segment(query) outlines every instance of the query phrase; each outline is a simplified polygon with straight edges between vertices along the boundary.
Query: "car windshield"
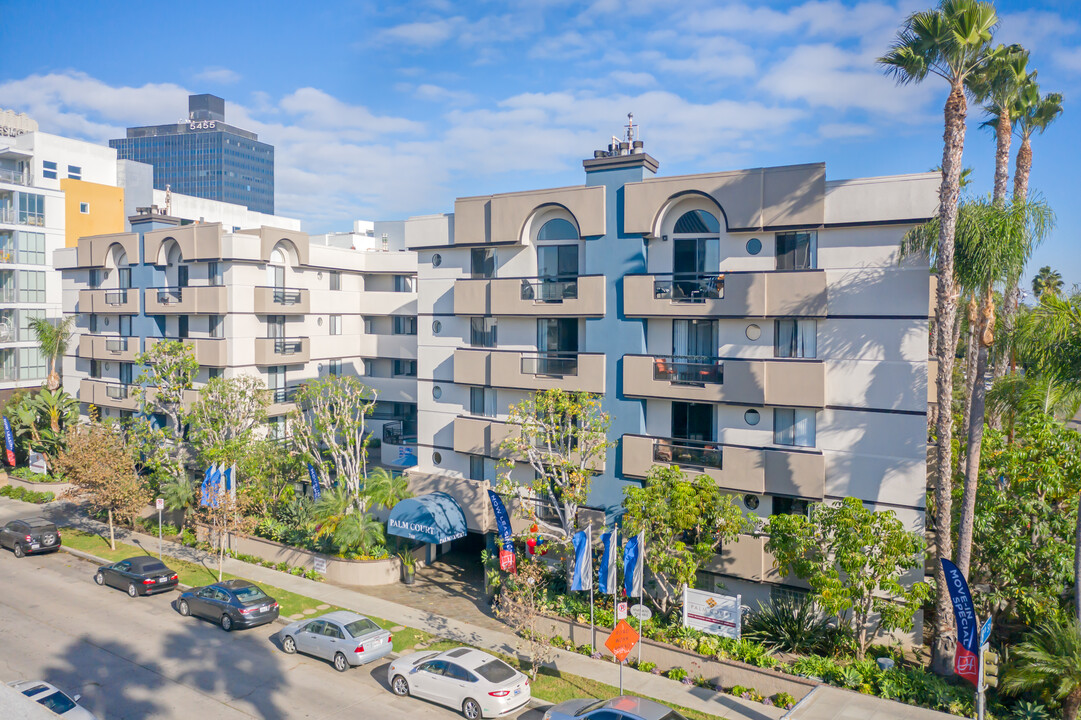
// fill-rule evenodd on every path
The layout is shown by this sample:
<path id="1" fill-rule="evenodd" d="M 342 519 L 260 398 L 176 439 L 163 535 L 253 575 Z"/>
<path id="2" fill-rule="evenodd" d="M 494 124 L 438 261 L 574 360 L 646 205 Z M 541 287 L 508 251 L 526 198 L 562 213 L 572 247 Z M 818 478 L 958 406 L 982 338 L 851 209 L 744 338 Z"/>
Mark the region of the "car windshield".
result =
<path id="1" fill-rule="evenodd" d="M 62 714 L 67 712 L 76 707 L 75 703 L 63 693 L 57 691 L 52 694 L 38 700 L 39 703 L 57 714 Z"/>
<path id="2" fill-rule="evenodd" d="M 245 586 L 232 590 L 241 603 L 258 601 L 269 597 L 259 588 L 255 586 Z"/>
<path id="3" fill-rule="evenodd" d="M 360 637 L 378 629 L 373 622 L 366 618 L 362 618 L 345 625 L 347 630 L 352 637 Z"/>
<path id="4" fill-rule="evenodd" d="M 505 663 L 498 659 L 494 659 L 476 668 L 475 672 L 491 683 L 501 683 L 510 679 L 515 676 L 516 671 Z"/>
<path id="5" fill-rule="evenodd" d="M 141 567 L 142 572 L 146 573 L 150 573 L 163 572 L 167 570 L 166 566 L 159 562 L 155 563 L 150 563 L 146 564 Z"/>
<path id="6" fill-rule="evenodd" d="M 578 717 L 597 709 L 601 708 L 605 705 L 607 701 L 603 700 L 599 700 L 595 702 L 587 705 L 575 713 L 575 717 Z"/>

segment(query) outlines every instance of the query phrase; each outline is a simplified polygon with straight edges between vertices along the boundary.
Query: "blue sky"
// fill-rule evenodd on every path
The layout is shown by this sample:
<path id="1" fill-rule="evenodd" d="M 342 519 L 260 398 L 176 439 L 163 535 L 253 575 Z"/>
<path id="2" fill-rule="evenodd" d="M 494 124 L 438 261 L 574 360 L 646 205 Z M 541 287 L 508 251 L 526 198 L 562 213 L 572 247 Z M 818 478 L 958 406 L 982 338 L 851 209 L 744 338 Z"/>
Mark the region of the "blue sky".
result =
<path id="1" fill-rule="evenodd" d="M 791 2 L 628 0 L 502 2 L 369 2 L 89 3 L 6 0 L 0 8 L 0 106 L 29 112 L 46 131 L 105 143 L 131 125 L 166 123 L 186 114 L 186 94 L 206 91 L 226 97 L 229 120 L 276 145 L 277 212 L 302 218 L 308 231 L 346 230 L 353 218 L 387 219 L 452 210 L 454 197 L 582 183 L 581 161 L 621 131 L 628 112 L 634 112 L 649 151 L 667 175 L 825 160 L 829 179 L 926 171 L 941 161 L 943 82 L 932 79 L 922 87 L 898 88 L 874 66 L 907 14 L 929 2 L 810 0 Z M 1029 275 L 1043 263 L 1059 268 L 1068 284 L 1081 283 L 1081 218 L 1075 178 L 1081 122 L 1072 102 L 1081 89 L 1081 5 L 1070 0 L 998 1 L 1002 21 L 997 41 L 1025 43 L 1044 89 L 1066 94 L 1066 113 L 1034 146 L 1033 183 L 1059 215 L 1057 230 L 1032 259 Z M 976 127 L 982 113 L 973 107 L 964 163 L 975 168 L 974 193 L 990 191 L 994 140 Z"/>

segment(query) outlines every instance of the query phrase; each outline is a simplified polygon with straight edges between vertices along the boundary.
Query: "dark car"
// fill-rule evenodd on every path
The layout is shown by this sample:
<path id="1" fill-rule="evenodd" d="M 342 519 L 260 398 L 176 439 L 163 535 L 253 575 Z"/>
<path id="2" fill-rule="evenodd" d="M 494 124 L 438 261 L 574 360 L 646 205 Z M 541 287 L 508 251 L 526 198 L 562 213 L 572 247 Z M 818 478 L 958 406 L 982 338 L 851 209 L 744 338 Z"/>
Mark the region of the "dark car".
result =
<path id="1" fill-rule="evenodd" d="M 55 552 L 61 548 L 61 535 L 55 523 L 44 518 L 35 517 L 10 521 L 0 531 L 0 547 L 9 548 L 13 550 L 15 557 L 22 557 L 28 554 L 33 554 Z"/>
<path id="2" fill-rule="evenodd" d="M 175 589 L 178 583 L 178 575 L 160 560 L 151 556 L 137 556 L 109 565 L 101 566 L 94 575 L 95 583 L 126 590 L 129 596 L 148 595 Z"/>
<path id="3" fill-rule="evenodd" d="M 248 628 L 272 622 L 279 616 L 279 604 L 259 587 L 247 581 L 239 579 L 232 579 L 206 586 L 192 589 L 182 593 L 177 602 L 177 609 L 181 615 L 201 617 L 216 622 L 227 632 L 235 628 Z"/>

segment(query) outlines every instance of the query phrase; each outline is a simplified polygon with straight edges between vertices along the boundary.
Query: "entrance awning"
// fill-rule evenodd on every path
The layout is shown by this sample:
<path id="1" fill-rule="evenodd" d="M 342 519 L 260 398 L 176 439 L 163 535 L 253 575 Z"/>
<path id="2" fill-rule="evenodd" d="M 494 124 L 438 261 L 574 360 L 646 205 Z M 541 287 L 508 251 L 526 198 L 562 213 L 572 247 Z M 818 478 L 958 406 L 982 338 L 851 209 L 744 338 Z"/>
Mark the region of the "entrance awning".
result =
<path id="1" fill-rule="evenodd" d="M 464 512 L 454 498 L 444 492 L 434 492 L 398 502 L 391 511 L 387 523 L 387 530 L 389 534 L 408 538 L 431 544 L 440 544 L 464 537 L 468 531 Z"/>

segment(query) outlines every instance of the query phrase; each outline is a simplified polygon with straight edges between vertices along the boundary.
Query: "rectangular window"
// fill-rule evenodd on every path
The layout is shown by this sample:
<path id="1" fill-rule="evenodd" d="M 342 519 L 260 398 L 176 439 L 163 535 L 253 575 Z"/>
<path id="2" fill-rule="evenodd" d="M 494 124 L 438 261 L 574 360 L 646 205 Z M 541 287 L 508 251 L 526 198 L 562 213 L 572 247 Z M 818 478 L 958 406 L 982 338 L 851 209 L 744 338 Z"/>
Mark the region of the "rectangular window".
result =
<path id="1" fill-rule="evenodd" d="M 782 358 L 816 358 L 816 343 L 817 321 L 813 319 L 806 320 L 790 319 L 775 320 L 775 357 Z"/>
<path id="2" fill-rule="evenodd" d="M 539 318 L 537 322 L 537 348 L 540 353 L 550 353 L 573 354 L 578 352 L 578 320 L 574 318 Z"/>
<path id="3" fill-rule="evenodd" d="M 579 251 L 577 245 L 548 245 L 537 247 L 538 276 L 543 278 L 560 279 L 566 279 L 578 276 L 579 272 Z"/>
<path id="4" fill-rule="evenodd" d="M 20 270 L 18 276 L 18 281 L 19 301 L 26 303 L 45 303 L 45 272 L 39 271 L 30 271 Z"/>
<path id="5" fill-rule="evenodd" d="M 178 318 L 178 331 L 177 336 L 180 338 L 189 338 L 189 315 L 180 315 Z"/>
<path id="6" fill-rule="evenodd" d="M 43 169 L 42 174 L 43 177 L 49 179 L 57 179 L 57 163 L 53 161 L 43 161 L 42 164 Z"/>
<path id="7" fill-rule="evenodd" d="M 267 315 L 267 338 L 281 338 L 285 337 L 285 316 L 279 315 Z"/>
<path id="8" fill-rule="evenodd" d="M 801 499 L 778 496 L 774 496 L 772 500 L 772 515 L 802 515 L 807 516 L 811 505 L 810 501 Z"/>
<path id="9" fill-rule="evenodd" d="M 372 317 L 363 317 L 362 320 L 363 326 L 363 330 L 365 334 L 374 334 L 374 325 Z"/>
<path id="10" fill-rule="evenodd" d="M 471 320 L 470 343 L 472 347 L 492 348 L 496 347 L 497 339 L 497 326 L 495 318 L 479 317 L 473 317 Z"/>
<path id="11" fill-rule="evenodd" d="M 72 179 L 81 180 L 81 167 L 77 166 L 67 165 L 67 172 L 68 178 Z"/>
<path id="12" fill-rule="evenodd" d="M 39 226 L 44 226 L 44 196 L 24 193 L 19 193 L 19 213 L 18 220 L 19 224 Z"/>
<path id="13" fill-rule="evenodd" d="M 342 376 L 342 359 L 333 359 L 328 362 L 328 374 L 335 376 Z"/>
<path id="14" fill-rule="evenodd" d="M 19 364 L 20 368 L 19 373 L 20 379 L 27 380 L 40 379 L 46 377 L 46 361 L 45 356 L 41 353 L 39 348 L 33 347 L 28 348 L 19 348 Z"/>
<path id="15" fill-rule="evenodd" d="M 363 368 L 363 372 L 365 376 L 370 377 L 375 377 L 375 369 L 374 360 L 367 358 L 362 359 Z"/>
<path id="16" fill-rule="evenodd" d="M 208 284 L 211 286 L 219 286 L 223 285 L 223 275 L 221 263 L 217 262 L 210 262 L 208 265 Z"/>
<path id="17" fill-rule="evenodd" d="M 99 379 L 102 377 L 101 372 L 100 362 L 91 358 L 90 363 L 89 376 L 92 378 Z"/>
<path id="18" fill-rule="evenodd" d="M 416 377 L 417 373 L 417 364 L 415 360 L 399 360 L 397 359 L 393 361 L 393 375 L 397 377 Z"/>
<path id="19" fill-rule="evenodd" d="M 397 335 L 417 335 L 417 318 L 410 316 L 394 316 L 392 334 Z"/>
<path id="20" fill-rule="evenodd" d="M 671 427 L 673 438 L 706 442 L 714 440 L 714 412 L 713 405 L 700 403 L 672 402 L 672 411 Z"/>
<path id="21" fill-rule="evenodd" d="M 102 282 L 102 273 L 101 269 L 91 269 L 89 272 L 88 284 L 91 289 L 100 289 Z"/>
<path id="22" fill-rule="evenodd" d="M 16 262 L 26 264 L 42 265 L 46 264 L 45 240 L 45 233 L 30 232 L 19 232 L 18 237 Z"/>
<path id="23" fill-rule="evenodd" d="M 817 231 L 806 231 L 804 232 L 789 232 L 776 234 L 776 269 L 781 270 L 805 270 L 817 268 Z"/>
<path id="24" fill-rule="evenodd" d="M 36 339 L 36 335 L 31 328 L 31 321 L 35 319 L 40 319 L 45 317 L 44 310 L 37 309 L 31 310 L 21 310 L 17 312 L 18 320 L 19 332 L 17 337 L 19 341 L 27 341 Z"/>
<path id="25" fill-rule="evenodd" d="M 490 278 L 494 278 L 496 258 L 494 250 L 485 248 L 475 248 L 471 250 L 471 278 L 475 279 Z"/>
<path id="26" fill-rule="evenodd" d="M 406 292 L 411 293 L 416 292 L 416 277 L 407 275 L 394 275 L 394 292 Z"/>
<path id="27" fill-rule="evenodd" d="M 209 323 L 210 336 L 213 338 L 224 338 L 224 317 L 220 315 L 213 315 L 215 316 L 210 316 Z"/>
<path id="28" fill-rule="evenodd" d="M 119 363 L 119 376 L 121 384 L 130 385 L 133 381 L 133 363 L 128 363 Z"/>
<path id="29" fill-rule="evenodd" d="M 492 388 L 478 387 L 470 387 L 470 414 L 485 417 L 495 417 L 496 399 L 496 390 Z"/>
<path id="30" fill-rule="evenodd" d="M 342 315 L 329 315 L 329 331 L 330 335 L 342 335 Z"/>
<path id="31" fill-rule="evenodd" d="M 816 411 L 812 409 L 795 409 L 775 408 L 773 412 L 774 420 L 774 443 L 778 445 L 805 447 L 814 447 L 816 443 Z"/>
<path id="32" fill-rule="evenodd" d="M 329 289 L 332 290 L 337 291 L 341 290 L 341 275 L 340 271 L 329 271 Z"/>
<path id="33" fill-rule="evenodd" d="M 485 458 L 480 455 L 469 455 L 470 469 L 470 479 L 478 481 L 483 481 L 485 478 L 484 474 L 485 470 Z"/>
<path id="34" fill-rule="evenodd" d="M 80 202 L 79 209 L 80 214 L 89 214 L 90 210 L 90 205 L 86 202 Z"/>
<path id="35" fill-rule="evenodd" d="M 97 314 L 89 314 L 88 319 L 88 329 L 90 333 L 95 334 L 99 332 L 99 318 Z"/>
<path id="36" fill-rule="evenodd" d="M 120 316 L 118 320 L 119 331 L 119 335 L 123 337 L 132 337 L 132 318 L 129 314 L 124 316 Z M 165 316 L 159 316 L 163 321 L 165 320 Z M 164 330 L 162 334 L 164 335 Z"/>

